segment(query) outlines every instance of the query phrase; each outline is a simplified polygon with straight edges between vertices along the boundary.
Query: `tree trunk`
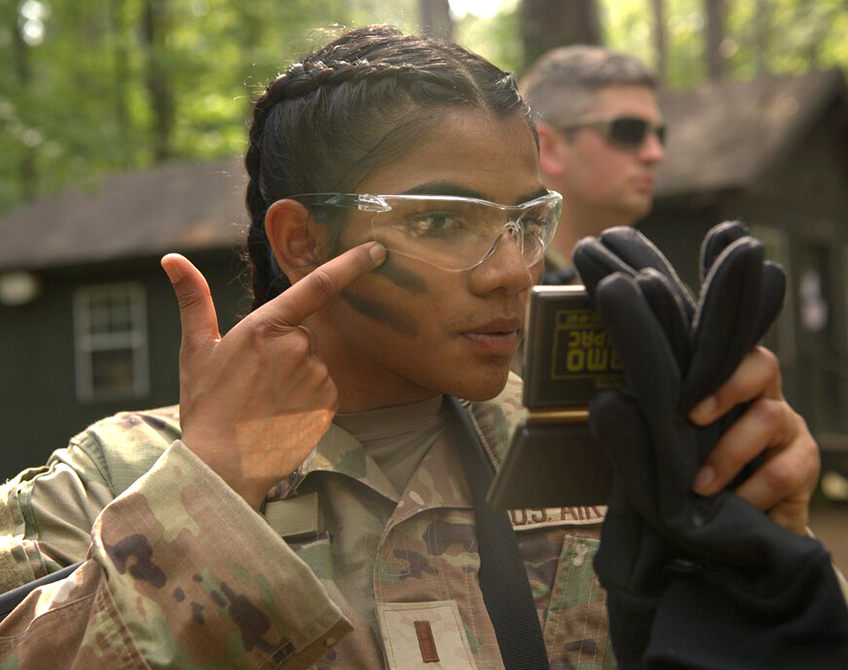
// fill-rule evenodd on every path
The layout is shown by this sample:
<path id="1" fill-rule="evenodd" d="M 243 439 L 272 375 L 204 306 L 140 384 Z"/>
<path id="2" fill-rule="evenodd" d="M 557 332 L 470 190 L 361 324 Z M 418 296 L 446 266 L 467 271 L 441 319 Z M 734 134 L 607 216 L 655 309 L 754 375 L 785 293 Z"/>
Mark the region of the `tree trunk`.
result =
<path id="1" fill-rule="evenodd" d="M 754 23 L 754 41 L 756 70 L 758 75 L 762 75 L 767 74 L 770 70 L 770 45 L 772 4 L 771 0 L 756 0 Z"/>
<path id="2" fill-rule="evenodd" d="M 18 91 L 24 95 L 18 97 L 19 101 L 25 101 L 32 77 L 32 70 L 30 64 L 30 48 L 24 40 L 17 21 L 18 13 L 16 11 L 10 14 L 14 21 L 11 28 L 13 39 L 12 49 L 14 61 L 14 73 Z M 38 178 L 35 159 L 35 149 L 23 143 L 19 136 L 18 140 L 21 144 L 21 153 L 18 168 L 21 197 L 25 200 L 31 200 L 36 197 L 38 189 Z"/>
<path id="3" fill-rule="evenodd" d="M 660 87 L 664 87 L 666 82 L 667 70 L 667 52 L 665 22 L 665 9 L 663 0 L 651 0 L 653 19 L 653 38 L 655 54 L 657 75 L 659 80 Z"/>
<path id="4" fill-rule="evenodd" d="M 453 21 L 449 11 L 450 9 L 448 0 L 419 0 L 419 13 L 421 30 L 424 34 L 448 40 L 452 40 L 453 36 Z"/>
<path id="5" fill-rule="evenodd" d="M 713 81 L 717 81 L 723 78 L 725 73 L 725 60 L 721 52 L 722 44 L 725 38 L 724 31 L 726 12 L 724 0 L 705 0 L 707 17 L 706 26 L 706 56 L 709 78 Z"/>
<path id="6" fill-rule="evenodd" d="M 112 45 L 114 84 L 114 109 L 119 145 L 119 159 L 122 167 L 129 167 L 132 161 L 130 157 L 132 153 L 130 138 L 130 125 L 127 95 L 127 88 L 130 75 L 129 70 L 127 46 L 125 36 L 126 28 L 124 16 L 125 0 L 111 0 L 109 4 L 109 30 L 111 35 Z"/>
<path id="7" fill-rule="evenodd" d="M 595 0 L 522 0 L 521 9 L 521 28 L 524 53 L 524 63 L 527 68 L 544 53 L 554 47 L 576 44 L 601 44 L 601 33 L 597 8 Z"/>
<path id="8" fill-rule="evenodd" d="M 174 122 L 175 106 L 165 59 L 165 41 L 167 10 L 167 0 L 145 0 L 142 17 L 141 34 L 141 41 L 146 54 L 146 86 L 154 122 L 153 126 L 154 138 L 154 162 L 164 161 L 172 155 L 171 141 Z"/>

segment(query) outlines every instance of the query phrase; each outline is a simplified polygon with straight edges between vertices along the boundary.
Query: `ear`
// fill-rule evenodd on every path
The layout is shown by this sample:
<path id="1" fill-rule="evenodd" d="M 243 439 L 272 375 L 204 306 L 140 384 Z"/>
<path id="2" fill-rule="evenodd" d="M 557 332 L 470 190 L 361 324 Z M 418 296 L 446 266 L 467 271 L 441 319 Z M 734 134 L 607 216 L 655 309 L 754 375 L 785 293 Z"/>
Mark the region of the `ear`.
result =
<path id="1" fill-rule="evenodd" d="M 565 170 L 567 161 L 568 142 L 561 132 L 544 122 L 538 122 L 537 131 L 539 142 L 539 161 L 543 176 L 556 178 L 561 177 Z"/>
<path id="2" fill-rule="evenodd" d="M 276 262 L 292 284 L 296 282 L 311 271 L 319 263 L 318 256 L 319 241 L 316 236 L 316 226 L 312 225 L 309 210 L 299 202 L 289 199 L 275 201 L 269 208 L 265 217 L 265 232 L 273 251 Z"/>

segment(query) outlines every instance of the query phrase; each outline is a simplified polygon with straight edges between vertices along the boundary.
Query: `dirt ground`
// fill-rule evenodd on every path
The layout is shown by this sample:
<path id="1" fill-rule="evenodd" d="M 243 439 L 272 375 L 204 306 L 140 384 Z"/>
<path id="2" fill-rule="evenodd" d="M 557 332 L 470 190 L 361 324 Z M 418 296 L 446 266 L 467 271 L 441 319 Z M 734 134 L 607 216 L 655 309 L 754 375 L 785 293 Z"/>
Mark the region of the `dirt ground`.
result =
<path id="1" fill-rule="evenodd" d="M 836 565 L 844 575 L 848 575 L 848 503 L 829 503 L 816 501 L 811 508 L 810 526 L 812 530 L 830 552 Z"/>

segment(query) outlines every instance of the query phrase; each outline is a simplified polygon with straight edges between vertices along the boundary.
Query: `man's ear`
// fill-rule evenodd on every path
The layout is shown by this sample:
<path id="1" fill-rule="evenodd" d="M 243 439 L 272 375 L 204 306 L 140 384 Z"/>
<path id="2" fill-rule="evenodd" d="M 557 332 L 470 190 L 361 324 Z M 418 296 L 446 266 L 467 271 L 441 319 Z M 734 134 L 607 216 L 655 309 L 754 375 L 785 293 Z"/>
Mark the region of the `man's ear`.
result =
<path id="1" fill-rule="evenodd" d="M 289 199 L 282 199 L 272 203 L 265 216 L 265 231 L 278 265 L 292 284 L 296 282 L 311 271 L 319 262 L 319 241 L 316 237 L 317 230 L 306 207 L 297 201 Z"/>
<path id="2" fill-rule="evenodd" d="M 537 133 L 539 141 L 539 157 L 540 167 L 544 176 L 561 177 L 566 168 L 568 147 L 566 139 L 561 132 L 545 122 L 537 122 Z"/>

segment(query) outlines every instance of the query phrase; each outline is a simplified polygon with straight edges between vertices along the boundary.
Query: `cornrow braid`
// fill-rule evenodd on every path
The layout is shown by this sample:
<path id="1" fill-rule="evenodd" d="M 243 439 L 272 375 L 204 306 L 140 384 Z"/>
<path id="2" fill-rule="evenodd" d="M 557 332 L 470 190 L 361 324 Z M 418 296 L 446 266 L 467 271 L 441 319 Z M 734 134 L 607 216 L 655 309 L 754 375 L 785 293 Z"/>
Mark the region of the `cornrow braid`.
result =
<path id="1" fill-rule="evenodd" d="M 248 233 L 246 250 L 243 255 L 250 269 L 250 278 L 253 300 L 251 311 L 281 292 L 285 286 L 275 293 L 271 293 L 273 285 L 279 280 L 281 273 L 274 258 L 265 230 L 264 221 L 270 203 L 263 196 L 261 186 L 261 143 L 266 119 L 270 110 L 283 99 L 284 91 L 284 83 L 282 76 L 268 85 L 263 95 L 253 103 L 253 121 L 250 128 L 248 148 L 245 154 L 245 166 L 249 177 L 245 197 L 246 205 L 251 221 Z"/>
<path id="2" fill-rule="evenodd" d="M 311 64 L 297 63 L 290 67 L 288 71 L 273 83 L 285 81 L 284 96 L 288 98 L 297 98 L 308 94 L 322 86 L 330 86 L 335 84 L 352 83 L 368 79 L 376 79 L 380 77 L 394 77 L 428 81 L 438 85 L 441 80 L 436 72 L 427 71 L 406 63 L 371 63 L 365 59 L 352 62 L 342 60 L 329 64 L 319 59 Z"/>
<path id="3" fill-rule="evenodd" d="M 274 258 L 263 224 L 268 209 L 274 201 L 299 193 L 352 191 L 365 176 L 426 138 L 440 120 L 434 110 L 463 106 L 488 110 L 497 115 L 518 114 L 530 119 L 513 77 L 457 45 L 430 38 L 406 35 L 389 26 L 370 26 L 348 32 L 294 64 L 268 84 L 263 94 L 255 101 L 245 164 L 249 177 L 245 201 L 251 220 L 245 257 L 250 269 L 254 310 L 291 285 Z M 339 226 L 329 226 L 336 235 Z"/>

